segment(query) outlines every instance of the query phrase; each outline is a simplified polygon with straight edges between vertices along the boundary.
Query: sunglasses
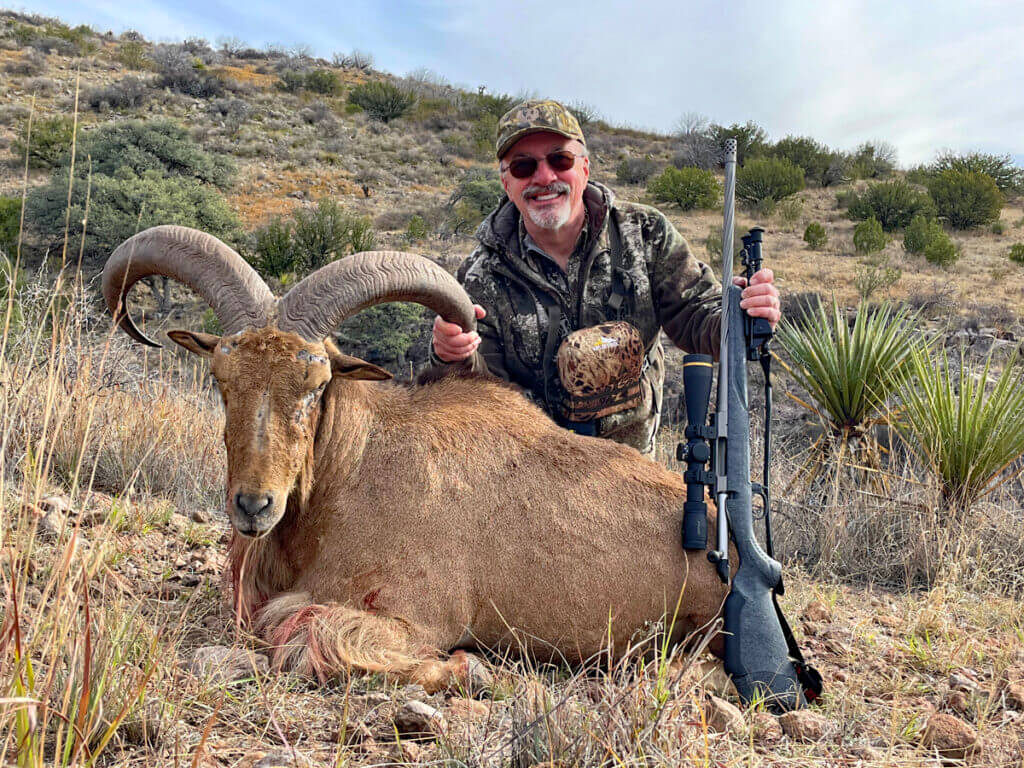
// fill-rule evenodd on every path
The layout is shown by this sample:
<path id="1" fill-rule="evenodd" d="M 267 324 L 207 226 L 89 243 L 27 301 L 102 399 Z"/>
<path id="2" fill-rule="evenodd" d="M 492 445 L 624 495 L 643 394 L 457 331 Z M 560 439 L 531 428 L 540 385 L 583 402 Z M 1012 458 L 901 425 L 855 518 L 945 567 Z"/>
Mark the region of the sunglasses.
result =
<path id="1" fill-rule="evenodd" d="M 514 178 L 525 179 L 531 177 L 536 171 L 540 161 L 533 157 L 519 157 L 508 162 L 507 169 Z M 573 167 L 577 158 L 582 156 L 567 150 L 559 150 L 547 154 L 544 159 L 552 170 L 560 172 L 567 171 Z"/>

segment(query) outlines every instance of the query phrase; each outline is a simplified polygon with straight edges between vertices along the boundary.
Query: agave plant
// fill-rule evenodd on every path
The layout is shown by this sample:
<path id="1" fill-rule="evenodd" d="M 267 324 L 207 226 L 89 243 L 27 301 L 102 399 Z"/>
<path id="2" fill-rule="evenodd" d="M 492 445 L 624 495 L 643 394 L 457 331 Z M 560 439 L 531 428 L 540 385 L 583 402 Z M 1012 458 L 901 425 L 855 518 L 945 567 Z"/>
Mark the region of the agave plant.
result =
<path id="1" fill-rule="evenodd" d="M 835 437 L 857 439 L 875 424 L 887 419 L 887 404 L 897 385 L 892 375 L 905 367 L 914 349 L 923 347 L 925 343 L 916 331 L 917 313 L 885 303 L 871 311 L 859 310 L 851 327 L 835 300 L 829 312 L 819 302 L 803 315 L 799 324 L 784 322 L 779 330 L 779 339 L 794 364 L 786 368 L 811 396 L 814 406 L 798 399 L 801 404 L 817 414 Z"/>
<path id="2" fill-rule="evenodd" d="M 979 369 L 971 369 L 961 353 L 959 363 L 951 364 L 944 350 L 938 357 L 916 348 L 899 378 L 902 419 L 898 431 L 906 445 L 936 477 L 945 500 L 955 514 L 962 517 L 980 499 L 1023 470 L 1020 460 L 1024 454 L 1024 385 L 1021 380 L 1023 364 L 1019 353 L 1008 361 L 999 375 L 992 378 L 992 354 Z"/>

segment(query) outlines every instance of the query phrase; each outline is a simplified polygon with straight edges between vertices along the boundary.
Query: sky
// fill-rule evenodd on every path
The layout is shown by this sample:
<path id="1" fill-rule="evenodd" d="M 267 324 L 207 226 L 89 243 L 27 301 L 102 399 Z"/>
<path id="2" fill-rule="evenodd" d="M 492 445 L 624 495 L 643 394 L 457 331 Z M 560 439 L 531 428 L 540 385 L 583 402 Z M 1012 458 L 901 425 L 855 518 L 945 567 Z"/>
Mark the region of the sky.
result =
<path id="1" fill-rule="evenodd" d="M 682 115 L 695 112 L 723 125 L 754 120 L 774 139 L 806 134 L 836 149 L 852 149 L 861 142 L 883 140 L 895 145 L 902 167 L 932 161 L 939 150 L 1009 153 L 1019 166 L 1024 163 L 1024 3 L 1019 0 L 886 0 L 735 2 L 728 0 L 591 0 L 582 3 L 523 0 L 513 4 L 465 0 L 132 0 L 35 0 L 14 9 L 55 16 L 70 24 L 86 23 L 100 31 L 136 29 L 153 42 L 233 37 L 255 48 L 307 46 L 321 58 L 355 49 L 372 54 L 375 68 L 400 76 L 424 68 L 456 85 L 496 93 L 523 93 L 589 104 L 608 122 L 671 133 Z"/>

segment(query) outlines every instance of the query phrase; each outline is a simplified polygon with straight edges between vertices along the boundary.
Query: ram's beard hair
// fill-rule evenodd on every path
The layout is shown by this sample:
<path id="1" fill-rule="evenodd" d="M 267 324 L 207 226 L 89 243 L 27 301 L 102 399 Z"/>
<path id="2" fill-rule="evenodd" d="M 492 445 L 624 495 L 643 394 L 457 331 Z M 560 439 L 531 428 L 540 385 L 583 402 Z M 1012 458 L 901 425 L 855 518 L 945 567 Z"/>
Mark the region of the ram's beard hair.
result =
<path id="1" fill-rule="evenodd" d="M 523 190 L 524 199 L 529 200 L 537 196 L 549 193 L 564 193 L 561 204 L 554 208 L 543 210 L 536 210 L 527 204 L 527 212 L 534 224 L 541 228 L 549 230 L 558 230 L 568 222 L 571 211 L 569 196 L 571 189 L 570 185 L 564 182 L 555 182 L 546 186 L 530 186 Z"/>

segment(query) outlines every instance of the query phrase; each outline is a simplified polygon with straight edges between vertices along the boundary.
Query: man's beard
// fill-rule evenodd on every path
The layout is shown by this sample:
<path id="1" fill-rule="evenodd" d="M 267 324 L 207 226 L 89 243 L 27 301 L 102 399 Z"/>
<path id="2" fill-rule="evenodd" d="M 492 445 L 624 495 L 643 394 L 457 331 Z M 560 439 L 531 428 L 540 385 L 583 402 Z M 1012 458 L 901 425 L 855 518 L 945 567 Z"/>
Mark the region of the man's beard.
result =
<path id="1" fill-rule="evenodd" d="M 557 230 L 568 222 L 571 212 L 569 196 L 571 189 L 570 185 L 564 182 L 556 182 L 546 186 L 532 186 L 523 190 L 523 197 L 528 201 L 535 197 L 550 193 L 564 193 L 561 197 L 561 204 L 538 210 L 527 204 L 527 212 L 534 224 L 541 228 L 549 230 Z"/>

